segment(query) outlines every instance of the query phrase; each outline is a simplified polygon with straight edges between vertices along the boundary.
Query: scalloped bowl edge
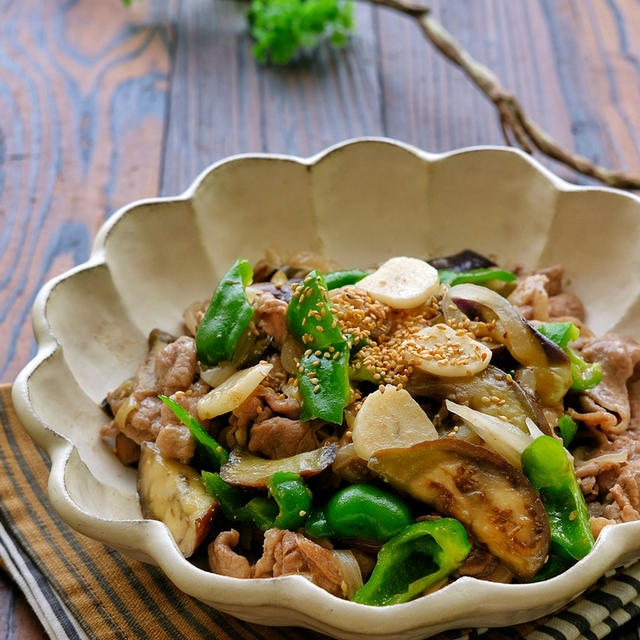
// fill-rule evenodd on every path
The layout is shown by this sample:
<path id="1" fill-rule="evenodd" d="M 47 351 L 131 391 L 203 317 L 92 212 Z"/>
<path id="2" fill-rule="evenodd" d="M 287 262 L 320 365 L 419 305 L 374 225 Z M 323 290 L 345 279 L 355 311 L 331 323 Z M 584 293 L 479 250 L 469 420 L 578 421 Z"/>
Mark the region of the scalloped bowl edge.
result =
<path id="1" fill-rule="evenodd" d="M 48 452 L 52 465 L 48 486 L 51 502 L 63 520 L 79 531 L 140 559 L 158 565 L 180 589 L 219 609 L 246 620 L 263 624 L 296 625 L 307 627 L 341 638 L 395 638 L 401 632 L 405 638 L 416 639 L 448 629 L 470 626 L 503 626 L 532 619 L 563 606 L 612 568 L 632 561 L 640 557 L 640 521 L 605 528 L 591 554 L 562 575 L 546 582 L 521 585 L 504 585 L 463 578 L 432 594 L 409 603 L 382 608 L 375 608 L 337 599 L 300 577 L 295 576 L 266 580 L 240 580 L 212 574 L 196 568 L 182 557 L 165 526 L 155 521 L 102 519 L 86 512 L 73 500 L 68 490 L 67 472 L 71 461 L 76 465 L 83 465 L 74 444 L 45 424 L 34 408 L 30 393 L 29 380 L 33 373 L 59 350 L 60 346 L 47 320 L 46 305 L 50 294 L 57 284 L 89 268 L 105 265 L 105 242 L 110 232 L 122 219 L 141 205 L 192 201 L 200 185 L 220 168 L 249 159 L 281 159 L 310 167 L 345 148 L 368 143 L 379 143 L 398 147 L 431 164 L 465 154 L 490 151 L 517 156 L 550 182 L 557 192 L 601 192 L 629 199 L 637 205 L 640 214 L 640 198 L 605 187 L 579 187 L 565 182 L 522 151 L 501 147 L 472 147 L 441 154 L 431 154 L 406 144 L 382 138 L 360 138 L 343 142 L 306 159 L 285 155 L 259 154 L 241 154 L 217 162 L 203 171 L 182 195 L 172 198 L 151 198 L 134 202 L 118 210 L 98 231 L 90 259 L 48 282 L 36 297 L 32 317 L 39 351 L 16 378 L 12 391 L 14 405 L 23 425 L 37 444 Z"/>

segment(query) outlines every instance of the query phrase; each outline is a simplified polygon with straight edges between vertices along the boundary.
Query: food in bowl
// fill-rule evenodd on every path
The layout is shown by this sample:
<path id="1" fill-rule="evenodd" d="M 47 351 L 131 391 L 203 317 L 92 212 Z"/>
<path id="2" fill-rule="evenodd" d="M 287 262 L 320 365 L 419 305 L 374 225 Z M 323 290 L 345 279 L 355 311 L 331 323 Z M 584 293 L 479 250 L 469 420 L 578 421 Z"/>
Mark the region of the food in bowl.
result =
<path id="1" fill-rule="evenodd" d="M 165 522 L 184 556 L 218 574 L 252 579 L 300 574 L 334 595 L 374 606 L 408 601 L 465 575 L 500 582 L 543 580 L 561 572 L 589 553 L 597 536 L 606 524 L 640 519 L 636 473 L 638 462 L 637 414 L 626 387 L 640 359 L 640 345 L 617 336 L 596 337 L 586 328 L 581 300 L 564 289 L 561 267 L 514 273 L 469 250 L 453 256 L 429 260 L 395 256 L 372 271 L 334 271 L 312 259 L 266 260 L 252 267 L 242 258 L 232 265 L 208 301 L 194 303 L 184 313 L 185 335 L 175 337 L 155 329 L 149 337 L 149 356 L 133 377 L 107 396 L 105 404 L 113 419 L 102 431 L 122 463 L 138 466 L 138 490 L 144 515 Z"/>

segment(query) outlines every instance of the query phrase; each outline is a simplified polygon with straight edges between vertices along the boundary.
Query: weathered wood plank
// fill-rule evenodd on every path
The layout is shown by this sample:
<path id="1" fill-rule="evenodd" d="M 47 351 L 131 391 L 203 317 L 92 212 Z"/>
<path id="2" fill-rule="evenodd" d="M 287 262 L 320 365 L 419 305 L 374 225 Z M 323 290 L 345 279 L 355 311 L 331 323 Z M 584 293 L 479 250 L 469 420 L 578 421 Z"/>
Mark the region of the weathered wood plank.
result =
<path id="1" fill-rule="evenodd" d="M 31 607 L 22 594 L 15 587 L 15 608 L 13 614 L 13 620 L 12 635 L 6 640 L 47 640 L 49 637 L 42 625 L 34 613 Z"/>
<path id="2" fill-rule="evenodd" d="M 377 69 L 377 41 L 373 26 L 373 12 L 371 7 L 359 3 L 356 7 L 356 32 L 348 48 L 336 51 L 323 47 L 318 56 L 303 61 L 295 67 L 283 69 L 265 68 L 262 77 L 263 136 L 266 150 L 308 156 L 342 140 L 356 136 L 385 134 L 381 113 L 381 99 Z"/>
<path id="3" fill-rule="evenodd" d="M 260 135 L 260 110 L 257 66 L 251 57 L 250 42 L 246 34 L 244 5 L 231 1 L 211 2 L 207 0 L 195 0 L 182 3 L 176 21 L 176 48 L 168 114 L 161 190 L 163 194 L 176 194 L 185 189 L 202 169 L 211 162 L 240 150 L 253 151 L 263 150 Z"/>
<path id="4" fill-rule="evenodd" d="M 29 359 L 33 346 L 29 315 L 35 293 L 48 279 L 88 257 L 94 233 L 109 212 L 130 200 L 157 193 L 170 62 L 171 31 L 166 24 L 155 22 L 153 9 L 143 2 L 130 13 L 116 0 L 99 3 L 83 0 L 74 3 L 33 1 L 3 3 L 0 24 L 0 334 L 3 346 L 0 352 L 0 380 L 10 380 Z"/>
<path id="5" fill-rule="evenodd" d="M 45 640 L 48 636 L 28 603 L 18 588 L 4 569 L 0 569 L 0 640 Z"/>
<path id="6" fill-rule="evenodd" d="M 626 1 L 595 2 L 590 0 L 584 4 L 584 11 L 578 14 L 587 49 L 583 48 L 584 72 L 590 80 L 588 85 L 590 89 L 589 99 L 598 104 L 599 117 L 602 122 L 613 164 L 628 169 L 640 167 L 640 42 L 637 35 L 640 31 L 640 10 L 637 3 Z"/>
<path id="7" fill-rule="evenodd" d="M 637 171 L 640 167 L 638 136 L 640 112 L 640 69 L 637 52 L 637 39 L 631 37 L 640 13 L 633 1 L 585 2 L 540 0 L 534 3 L 514 3 L 507 0 L 485 0 L 473 3 L 435 1 L 431 3 L 435 15 L 472 55 L 495 71 L 505 86 L 513 90 L 529 113 L 563 144 L 601 163 Z M 379 24 L 385 118 L 389 134 L 435 152 L 473 144 L 504 144 L 493 108 L 454 66 L 442 60 L 425 39 L 413 21 L 386 11 Z M 544 163 L 565 177 L 582 183 L 585 179 L 551 161 Z M 399 68 L 410 70 L 399 74 Z"/>
<path id="8" fill-rule="evenodd" d="M 358 135 L 388 135 L 434 151 L 475 144 L 503 144 L 493 108 L 458 70 L 435 53 L 411 21 L 386 10 L 357 5 L 357 34 L 345 51 L 326 50 L 287 69 L 262 67 L 253 60 L 242 4 L 227 0 L 146 0 L 127 10 L 116 0 L 51 0 L 0 0 L 0 379 L 10 380 L 28 360 L 34 346 L 28 316 L 36 292 L 48 278 L 87 258 L 94 233 L 110 211 L 131 200 L 157 193 L 172 194 L 183 190 L 206 165 L 234 152 L 265 151 L 309 155 L 339 140 Z M 529 113 L 563 144 L 601 162 L 640 172 L 640 12 L 637 0 L 541 0 L 525 3 L 497 0 L 458 1 L 432 0 L 433 11 L 471 53 L 492 68 L 519 97 Z M 23 599 L 14 599 L 15 586 L 0 584 L 0 638 L 42 638 Z M 613 636 L 625 640 L 638 637 L 631 625 Z M 548 165 L 565 177 L 576 179 L 573 173 L 548 161 Z"/>
<path id="9" fill-rule="evenodd" d="M 388 135 L 431 151 L 442 151 L 457 147 L 496 142 L 499 132 L 493 110 L 469 84 L 468 80 L 432 48 L 413 20 L 387 9 L 381 9 L 379 23 L 379 40 L 384 104 Z M 430 4 L 435 14 L 467 46 L 471 44 L 482 48 L 473 52 L 480 56 L 484 50 L 483 43 L 491 43 L 492 33 L 484 32 L 485 22 L 489 22 L 478 3 L 450 3 L 437 1 Z M 484 38 L 477 38 L 478 33 L 484 33 Z M 470 27 L 467 23 L 473 22 L 475 26 Z"/>
<path id="10" fill-rule="evenodd" d="M 380 111 L 381 100 L 376 69 L 377 44 L 372 24 L 372 9 L 364 4 L 356 7 L 358 30 L 349 46 L 339 52 L 323 48 L 317 55 L 302 58 L 294 65 L 282 68 L 259 65 L 251 55 L 252 42 L 246 30 L 245 7 L 242 3 L 225 1 L 213 3 L 206 0 L 183 3 L 177 26 L 177 45 L 166 141 L 162 193 L 171 194 L 181 192 L 205 166 L 228 155 L 240 152 L 272 152 L 307 156 L 343 139 L 363 135 L 383 135 Z"/>

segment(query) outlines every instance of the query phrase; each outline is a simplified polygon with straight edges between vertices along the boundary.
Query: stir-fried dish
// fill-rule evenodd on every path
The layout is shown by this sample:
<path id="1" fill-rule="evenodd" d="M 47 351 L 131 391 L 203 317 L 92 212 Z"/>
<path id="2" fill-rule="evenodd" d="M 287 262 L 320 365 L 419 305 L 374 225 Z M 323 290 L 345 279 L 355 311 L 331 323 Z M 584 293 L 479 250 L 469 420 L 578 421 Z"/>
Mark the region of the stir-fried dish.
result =
<path id="1" fill-rule="evenodd" d="M 507 271 L 470 250 L 440 259 L 391 258 L 374 270 L 335 271 L 317 258 L 266 259 L 253 266 L 239 258 L 217 285 L 210 300 L 194 303 L 184 313 L 184 335 L 174 336 L 155 329 L 149 337 L 149 355 L 136 374 L 107 396 L 104 406 L 113 419 L 101 431 L 123 464 L 136 465 L 142 515 L 165 522 L 183 555 L 214 573 L 241 578 L 264 578 L 299 574 L 336 596 L 371 605 L 399 604 L 434 590 L 461 576 L 504 582 L 539 581 L 559 574 L 589 554 L 603 526 L 640 519 L 640 438 L 637 405 L 628 388 L 640 361 L 640 344 L 616 335 L 595 336 L 585 325 L 582 302 L 563 286 L 563 268 Z"/>

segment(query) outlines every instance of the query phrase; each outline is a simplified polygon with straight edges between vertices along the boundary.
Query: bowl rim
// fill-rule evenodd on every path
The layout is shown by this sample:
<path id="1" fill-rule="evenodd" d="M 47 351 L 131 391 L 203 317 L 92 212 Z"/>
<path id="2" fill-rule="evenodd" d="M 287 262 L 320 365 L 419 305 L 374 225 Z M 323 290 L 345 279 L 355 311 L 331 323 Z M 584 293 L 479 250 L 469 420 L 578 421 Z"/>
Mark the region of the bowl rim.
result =
<path id="1" fill-rule="evenodd" d="M 640 208 L 640 197 L 610 187 L 572 184 L 556 175 L 527 153 L 515 148 L 490 145 L 471 146 L 442 153 L 427 152 L 409 144 L 384 137 L 366 136 L 342 141 L 306 158 L 286 154 L 254 153 L 235 154 L 211 164 L 179 195 L 138 199 L 120 208 L 105 221 L 97 233 L 89 259 L 53 278 L 41 288 L 34 301 L 32 319 L 38 347 L 35 355 L 17 376 L 12 389 L 13 403 L 23 425 L 37 444 L 48 452 L 52 463 L 48 486 L 51 503 L 64 521 L 83 533 L 114 546 L 113 539 L 133 539 L 137 550 L 160 567 L 178 588 L 201 600 L 204 587 L 216 593 L 210 604 L 221 607 L 277 607 L 291 612 L 292 624 L 310 626 L 326 633 L 357 633 L 367 629 L 370 637 L 409 632 L 440 631 L 467 625 L 468 620 L 486 621 L 493 613 L 521 613 L 523 598 L 532 599 L 538 609 L 548 603 L 568 602 L 591 585 L 607 571 L 634 554 L 640 557 L 640 542 L 635 549 L 631 541 L 640 538 L 640 521 L 609 526 L 603 530 L 592 553 L 560 576 L 541 583 L 499 585 L 465 577 L 428 596 L 410 602 L 381 608 L 363 605 L 336 598 L 297 575 L 265 580 L 244 580 L 217 575 L 196 568 L 183 558 L 165 526 L 161 522 L 146 520 L 112 520 L 98 518 L 84 511 L 73 501 L 67 488 L 66 470 L 73 459 L 80 461 L 78 450 L 72 442 L 49 427 L 38 415 L 31 400 L 30 376 L 61 347 L 46 316 L 46 304 L 51 293 L 59 283 L 83 271 L 106 266 L 105 245 L 111 230 L 128 214 L 141 206 L 190 201 L 202 183 L 219 168 L 248 160 L 260 160 L 292 162 L 309 167 L 350 146 L 376 143 L 400 148 L 431 164 L 456 156 L 481 152 L 508 154 L 521 159 L 550 182 L 558 192 L 590 192 L 607 193 L 629 200 Z M 171 553 L 165 553 L 167 544 L 175 550 Z"/>

